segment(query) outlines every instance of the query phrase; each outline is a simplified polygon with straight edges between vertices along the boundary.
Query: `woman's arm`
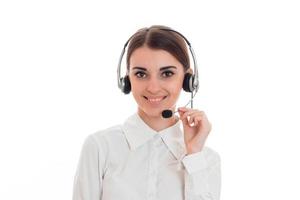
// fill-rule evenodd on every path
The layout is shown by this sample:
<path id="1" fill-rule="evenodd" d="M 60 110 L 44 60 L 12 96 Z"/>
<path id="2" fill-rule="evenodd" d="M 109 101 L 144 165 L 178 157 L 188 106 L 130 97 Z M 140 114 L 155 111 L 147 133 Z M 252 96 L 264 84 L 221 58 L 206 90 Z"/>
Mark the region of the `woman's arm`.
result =
<path id="1" fill-rule="evenodd" d="M 76 173 L 74 181 L 73 192 L 73 200 L 101 200 L 102 192 L 103 161 L 100 159 L 104 156 L 101 156 L 102 152 L 93 135 L 91 135 L 86 138 L 81 151 L 80 159 L 78 164 Z"/>
<path id="2" fill-rule="evenodd" d="M 186 169 L 185 174 L 185 200 L 220 200 L 221 182 L 221 163 L 219 154 L 207 147 L 204 147 L 203 150 L 197 153 L 188 155 L 183 158 L 182 162 Z"/>
<path id="3" fill-rule="evenodd" d="M 185 200 L 220 200 L 221 179 L 220 157 L 217 153 L 210 149 L 205 147 L 205 143 L 208 136 L 211 130 L 212 126 L 204 112 L 196 109 L 191 109 L 182 107 L 177 110 L 179 110 L 180 118 L 183 122 L 184 138 L 185 145 L 187 154 L 182 161 L 184 166 L 186 170 L 185 177 Z"/>

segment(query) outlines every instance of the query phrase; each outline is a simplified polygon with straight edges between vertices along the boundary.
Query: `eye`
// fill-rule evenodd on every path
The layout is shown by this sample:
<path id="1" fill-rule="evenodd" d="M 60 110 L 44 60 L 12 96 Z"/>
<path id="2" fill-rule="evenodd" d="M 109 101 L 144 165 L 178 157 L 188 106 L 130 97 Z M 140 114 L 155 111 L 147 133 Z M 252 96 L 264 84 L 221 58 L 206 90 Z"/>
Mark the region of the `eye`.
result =
<path id="1" fill-rule="evenodd" d="M 174 72 L 170 71 L 164 71 L 162 74 L 163 77 L 170 77 L 174 75 Z"/>
<path id="2" fill-rule="evenodd" d="M 142 72 L 143 71 L 139 71 L 135 73 L 135 76 L 139 78 L 145 78 L 146 77 L 146 73 Z"/>

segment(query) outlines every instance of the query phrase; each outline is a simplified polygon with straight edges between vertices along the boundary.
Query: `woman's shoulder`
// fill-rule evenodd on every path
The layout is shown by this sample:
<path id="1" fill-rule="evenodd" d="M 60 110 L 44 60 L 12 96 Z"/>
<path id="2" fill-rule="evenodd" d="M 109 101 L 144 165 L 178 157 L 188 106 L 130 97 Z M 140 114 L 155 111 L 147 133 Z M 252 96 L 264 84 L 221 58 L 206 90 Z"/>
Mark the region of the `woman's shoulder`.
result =
<path id="1" fill-rule="evenodd" d="M 114 139 L 119 137 L 123 137 L 122 126 L 120 125 L 116 125 L 109 127 L 105 129 L 99 130 L 88 135 L 87 138 L 91 138 L 91 140 L 95 140 L 98 143 L 102 141 L 103 140 L 109 140 Z"/>
<path id="2" fill-rule="evenodd" d="M 96 154 L 100 153 L 105 156 L 108 152 L 110 148 L 110 146 L 115 146 L 117 142 L 122 140 L 122 134 L 123 136 L 120 125 L 116 125 L 111 127 L 91 133 L 85 137 L 83 144 L 82 151 L 85 152 L 90 155 L 94 153 Z"/>
<path id="3" fill-rule="evenodd" d="M 91 134 L 92 135 L 94 135 L 96 137 L 107 137 L 113 135 L 117 135 L 122 133 L 122 126 L 120 125 L 115 125 L 101 130 L 99 130 Z"/>

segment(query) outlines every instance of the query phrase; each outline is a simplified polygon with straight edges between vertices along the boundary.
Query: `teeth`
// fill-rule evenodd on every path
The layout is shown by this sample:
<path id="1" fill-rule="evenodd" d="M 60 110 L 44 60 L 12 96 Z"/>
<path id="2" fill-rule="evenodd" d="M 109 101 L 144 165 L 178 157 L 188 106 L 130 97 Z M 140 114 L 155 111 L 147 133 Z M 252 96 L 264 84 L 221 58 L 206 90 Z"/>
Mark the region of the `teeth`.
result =
<path id="1" fill-rule="evenodd" d="M 158 102 L 162 100 L 164 98 L 160 97 L 162 98 L 149 98 L 147 99 L 151 102 Z"/>

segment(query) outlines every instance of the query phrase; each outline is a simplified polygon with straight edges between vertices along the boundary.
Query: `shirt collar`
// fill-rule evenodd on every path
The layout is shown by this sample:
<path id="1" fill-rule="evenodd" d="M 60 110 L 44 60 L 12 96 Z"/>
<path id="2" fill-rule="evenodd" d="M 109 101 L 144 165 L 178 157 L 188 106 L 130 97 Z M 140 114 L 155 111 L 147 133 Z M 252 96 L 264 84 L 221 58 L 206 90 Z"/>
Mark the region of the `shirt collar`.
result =
<path id="1" fill-rule="evenodd" d="M 173 125 L 169 127 L 158 132 L 149 127 L 140 117 L 137 113 L 135 113 L 127 119 L 124 123 L 122 127 L 123 131 L 128 143 L 131 150 L 134 150 L 145 143 L 150 140 L 157 135 L 161 137 L 163 141 L 174 156 L 178 159 L 182 159 L 186 153 L 183 135 L 180 125 L 181 125 L 181 121 L 179 120 Z"/>

